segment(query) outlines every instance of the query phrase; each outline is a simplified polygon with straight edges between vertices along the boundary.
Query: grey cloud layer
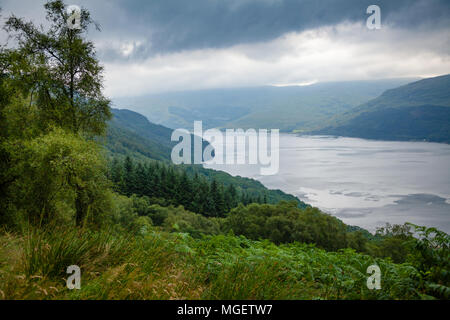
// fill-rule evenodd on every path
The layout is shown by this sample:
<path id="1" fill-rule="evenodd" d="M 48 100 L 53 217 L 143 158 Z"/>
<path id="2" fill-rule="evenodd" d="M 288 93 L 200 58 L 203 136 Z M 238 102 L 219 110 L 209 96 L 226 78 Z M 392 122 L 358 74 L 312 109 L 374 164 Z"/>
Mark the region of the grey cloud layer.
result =
<path id="1" fill-rule="evenodd" d="M 106 67 L 105 80 L 105 90 L 107 95 L 114 97 L 162 92 L 227 87 L 291 84 L 331 81 L 433 76 L 450 73 L 450 0 L 220 0 L 154 0 L 148 1 L 128 0 L 65 0 L 67 4 L 77 4 L 90 10 L 94 19 L 102 25 L 102 32 L 92 31 L 89 36 L 95 43 L 99 58 Z M 45 14 L 42 6 L 46 0 L 0 0 L 4 18 L 12 12 L 40 24 L 45 20 Z M 382 30 L 368 30 L 365 26 L 367 6 L 376 3 L 381 7 Z M 0 30 L 0 44 L 7 37 Z"/>
<path id="2" fill-rule="evenodd" d="M 116 9 L 124 11 L 117 14 L 121 17 L 121 21 L 128 21 L 130 29 L 141 34 L 145 34 L 154 51 L 171 51 L 215 47 L 225 47 L 240 43 L 254 42 L 271 40 L 285 33 L 293 31 L 301 31 L 326 25 L 333 25 L 346 20 L 353 22 L 367 19 L 366 8 L 375 2 L 371 0 L 349 0 L 345 1 L 327 0 L 201 0 L 188 1 L 182 0 L 142 1 L 134 0 L 125 2 L 117 2 Z M 417 1 L 409 0 L 375 1 L 382 9 L 384 23 L 404 27 L 411 27 L 415 28 L 421 25 L 449 25 L 450 13 L 450 2 L 437 0 Z M 104 21 L 109 25 L 113 21 Z"/>
<path id="3" fill-rule="evenodd" d="M 355 22 L 367 19 L 366 8 L 375 3 L 381 7 L 383 23 L 392 26 L 408 28 L 445 28 L 450 26 L 450 0 L 383 0 L 379 1 L 367 0 L 232 0 L 128 0 L 99 1 L 75 0 L 68 2 L 81 5 L 91 10 L 94 17 L 103 27 L 103 33 L 92 35 L 99 41 L 111 42 L 118 38 L 131 40 L 137 44 L 129 58 L 145 58 L 154 54 L 196 49 L 229 47 L 236 44 L 269 41 L 289 32 L 296 32 L 328 25 L 334 25 L 344 21 Z M 1 0 L 0 6 L 12 11 L 20 11 L 27 7 L 37 7 L 44 1 L 22 1 Z M 99 48 L 103 59 L 123 58 L 118 49 L 111 44 Z"/>

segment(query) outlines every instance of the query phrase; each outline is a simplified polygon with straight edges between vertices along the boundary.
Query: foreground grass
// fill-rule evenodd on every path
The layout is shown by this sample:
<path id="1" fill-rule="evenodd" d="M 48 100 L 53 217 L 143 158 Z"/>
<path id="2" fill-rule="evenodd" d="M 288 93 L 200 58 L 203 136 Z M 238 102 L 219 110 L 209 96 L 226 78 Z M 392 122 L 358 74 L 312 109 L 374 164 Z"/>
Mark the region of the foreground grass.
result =
<path id="1" fill-rule="evenodd" d="M 153 230 L 137 236 L 128 237 L 111 231 L 98 231 L 66 230 L 55 228 L 49 231 L 28 230 L 21 235 L 2 232 L 0 236 L 0 299 L 416 299 L 421 298 L 417 283 L 418 273 L 411 265 L 397 265 L 385 260 L 373 258 L 348 249 L 337 252 L 327 252 L 311 245 L 297 244 L 277 246 L 267 241 L 251 241 L 243 237 L 229 236 L 217 236 L 194 239 L 185 234 L 171 234 Z M 382 290 L 368 290 L 366 285 L 367 277 L 366 270 L 368 266 L 377 263 L 382 270 Z M 67 290 L 66 285 L 66 268 L 70 265 L 79 265 L 82 271 L 81 290 Z"/>

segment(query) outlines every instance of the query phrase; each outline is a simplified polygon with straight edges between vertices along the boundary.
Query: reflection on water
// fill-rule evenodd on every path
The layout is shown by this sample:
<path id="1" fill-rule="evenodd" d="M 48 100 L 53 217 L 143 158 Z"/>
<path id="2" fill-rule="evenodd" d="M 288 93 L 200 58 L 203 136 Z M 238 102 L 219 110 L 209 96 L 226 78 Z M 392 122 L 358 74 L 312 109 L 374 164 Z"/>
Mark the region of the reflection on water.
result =
<path id="1" fill-rule="evenodd" d="M 206 167 L 225 171 L 233 175 L 255 178 L 271 189 L 279 189 L 297 196 L 302 200 L 342 219 L 345 223 L 364 227 L 371 231 L 387 222 L 394 223 L 403 223 L 407 221 L 422 225 L 433 226 L 450 233 L 450 145 L 424 142 L 396 142 L 320 136 L 299 136 L 285 134 L 280 136 L 280 169 L 278 175 L 268 176 L 260 176 L 258 166 L 240 165 L 207 165 Z"/>

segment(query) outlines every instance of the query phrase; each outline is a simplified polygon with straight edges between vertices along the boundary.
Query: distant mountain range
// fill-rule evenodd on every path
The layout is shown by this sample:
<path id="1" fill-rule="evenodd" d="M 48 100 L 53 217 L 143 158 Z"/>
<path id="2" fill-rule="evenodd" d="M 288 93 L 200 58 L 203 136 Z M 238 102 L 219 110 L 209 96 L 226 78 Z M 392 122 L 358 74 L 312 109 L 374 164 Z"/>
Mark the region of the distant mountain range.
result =
<path id="1" fill-rule="evenodd" d="M 418 81 L 393 89 L 386 91 L 379 97 L 352 109 L 332 119 L 319 130 L 312 130 L 307 134 L 315 134 L 332 135 L 384 140 L 418 140 L 450 143 L 450 74 Z"/>
<path id="2" fill-rule="evenodd" d="M 202 120 L 205 128 L 252 128 L 279 129 L 285 132 L 291 132 L 298 129 L 303 130 L 310 130 L 319 128 L 325 121 L 336 115 L 347 111 L 365 102 L 378 96 L 386 90 L 408 83 L 418 79 L 390 79 L 386 80 L 337 82 L 329 83 L 320 83 L 307 86 L 300 86 L 278 87 L 272 86 L 248 88 L 224 89 L 178 92 L 136 97 L 114 99 L 113 104 L 119 108 L 131 109 L 145 115 L 150 121 L 172 128 L 182 128 L 191 129 L 195 120 Z"/>
<path id="3" fill-rule="evenodd" d="M 266 87 L 210 90 L 170 93 L 141 97 L 114 99 L 114 105 L 138 110 L 153 122 L 162 124 L 166 127 L 191 129 L 195 120 L 202 120 L 204 128 L 249 128 L 278 129 L 282 131 L 316 135 L 331 135 L 386 140 L 418 140 L 450 143 L 450 75 L 419 80 L 403 79 L 325 83 L 293 87 Z M 160 134 L 165 138 L 171 135 L 166 128 L 152 124 L 155 132 L 148 136 L 143 134 L 144 140 L 139 142 L 152 150 L 152 153 L 167 154 L 169 145 L 156 146 L 146 140 L 157 141 Z M 122 111 L 113 122 L 117 125 L 123 125 L 127 120 L 127 111 Z M 134 130 L 126 135 L 137 134 L 146 119 L 142 117 L 134 126 Z M 116 137 L 116 141 L 131 140 L 124 136 Z M 135 144 L 128 147 L 138 150 L 140 146 Z"/>

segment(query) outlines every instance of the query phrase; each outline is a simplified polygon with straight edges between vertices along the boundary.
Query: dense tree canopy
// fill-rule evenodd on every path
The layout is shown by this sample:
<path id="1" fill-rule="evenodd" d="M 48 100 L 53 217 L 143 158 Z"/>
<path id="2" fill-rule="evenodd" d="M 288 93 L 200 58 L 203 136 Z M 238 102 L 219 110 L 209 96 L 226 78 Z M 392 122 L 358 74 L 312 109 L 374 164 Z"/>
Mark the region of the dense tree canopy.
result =
<path id="1" fill-rule="evenodd" d="M 93 21 L 86 10 L 81 10 L 80 29 L 69 28 L 67 21 L 69 14 L 63 1 L 48 1 L 45 6 L 50 27 L 46 30 L 13 15 L 7 19 L 4 29 L 13 40 L 14 47 L 1 46 L 0 51 L 0 156 L 1 221 L 11 221 L 23 219 L 46 224 L 52 217 L 72 217 L 79 225 L 89 215 L 102 211 L 102 199 L 107 185 L 105 165 L 96 142 L 91 141 L 92 136 L 104 133 L 110 114 L 109 100 L 102 95 L 102 68 L 95 55 L 94 45 L 84 37 Z"/>
<path id="2" fill-rule="evenodd" d="M 110 178 L 114 185 L 115 190 L 125 195 L 130 196 L 134 194 L 138 196 L 146 196 L 150 198 L 155 198 L 164 199 L 163 202 L 169 205 L 180 205 L 189 210 L 210 217 L 224 217 L 229 211 L 240 203 L 246 205 L 250 203 L 262 203 L 267 198 L 259 196 L 255 197 L 243 191 L 239 192 L 233 184 L 230 184 L 226 187 L 220 182 L 213 178 L 208 179 L 195 173 L 192 177 L 184 170 L 155 161 L 144 163 L 134 161 L 128 156 L 122 161 L 117 158 L 112 159 L 110 170 Z"/>

